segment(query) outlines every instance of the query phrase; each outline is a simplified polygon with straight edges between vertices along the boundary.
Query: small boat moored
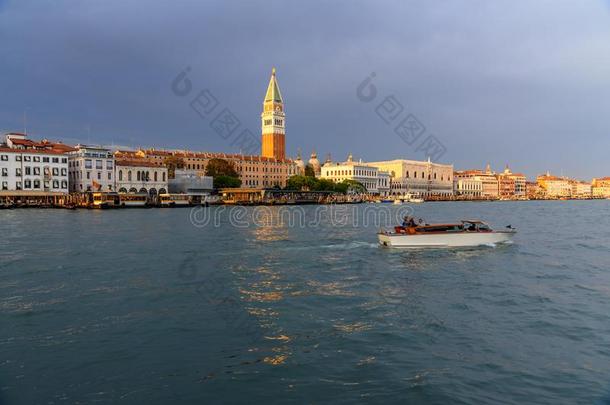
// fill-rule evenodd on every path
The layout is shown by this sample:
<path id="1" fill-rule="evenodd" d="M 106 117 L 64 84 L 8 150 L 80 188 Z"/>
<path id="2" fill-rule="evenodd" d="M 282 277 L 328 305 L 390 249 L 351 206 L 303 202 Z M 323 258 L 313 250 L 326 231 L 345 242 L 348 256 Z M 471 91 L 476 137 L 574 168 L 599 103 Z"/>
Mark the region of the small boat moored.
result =
<path id="1" fill-rule="evenodd" d="M 464 220 L 459 223 L 447 224 L 416 224 L 412 218 L 409 220 L 405 219 L 403 226 L 396 226 L 393 231 L 379 231 L 378 238 L 380 245 L 387 247 L 410 248 L 435 248 L 458 247 L 470 247 L 508 243 L 512 242 L 512 238 L 516 233 L 516 229 L 509 225 L 506 230 L 498 231 L 494 230 L 485 222 L 477 220 Z"/>

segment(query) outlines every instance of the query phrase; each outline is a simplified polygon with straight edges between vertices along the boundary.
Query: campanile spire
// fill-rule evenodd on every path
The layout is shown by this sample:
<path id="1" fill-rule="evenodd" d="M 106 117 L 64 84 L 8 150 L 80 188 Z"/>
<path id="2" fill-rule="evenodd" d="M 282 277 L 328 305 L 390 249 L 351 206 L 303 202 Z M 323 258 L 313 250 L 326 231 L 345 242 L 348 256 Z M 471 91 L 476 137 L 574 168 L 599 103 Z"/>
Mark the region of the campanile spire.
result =
<path id="1" fill-rule="evenodd" d="M 283 100 L 276 77 L 276 70 L 274 66 L 272 70 L 271 76 L 263 104 L 263 111 L 261 115 L 262 127 L 262 148 L 261 155 L 264 157 L 274 158 L 281 160 L 285 160 L 285 117 Z"/>

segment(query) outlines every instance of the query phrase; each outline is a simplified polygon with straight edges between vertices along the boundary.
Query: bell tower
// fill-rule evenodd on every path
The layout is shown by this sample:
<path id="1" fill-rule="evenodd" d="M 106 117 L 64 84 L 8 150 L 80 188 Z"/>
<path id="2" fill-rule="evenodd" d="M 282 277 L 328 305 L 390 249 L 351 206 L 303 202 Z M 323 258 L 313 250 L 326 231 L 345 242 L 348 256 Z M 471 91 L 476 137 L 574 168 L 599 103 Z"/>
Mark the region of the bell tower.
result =
<path id="1" fill-rule="evenodd" d="M 276 69 L 273 68 L 269 84 L 263 104 L 263 111 L 261 115 L 262 127 L 262 148 L 261 155 L 264 157 L 274 158 L 281 160 L 285 160 L 285 121 L 284 104 L 276 78 Z"/>

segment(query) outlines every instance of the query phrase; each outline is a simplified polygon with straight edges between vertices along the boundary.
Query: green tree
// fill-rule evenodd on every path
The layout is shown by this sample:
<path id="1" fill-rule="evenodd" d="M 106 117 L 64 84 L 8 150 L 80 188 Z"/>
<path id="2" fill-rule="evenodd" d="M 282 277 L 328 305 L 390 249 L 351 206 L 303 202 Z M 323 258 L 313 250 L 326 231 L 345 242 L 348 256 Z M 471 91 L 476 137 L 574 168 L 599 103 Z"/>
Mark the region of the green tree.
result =
<path id="1" fill-rule="evenodd" d="M 239 175 L 235 169 L 233 163 L 228 161 L 224 159 L 217 158 L 213 158 L 209 160 L 205 170 L 206 175 L 211 176 L 215 178 L 218 176 L 227 176 L 237 178 L 239 178 Z"/>
<path id="2" fill-rule="evenodd" d="M 345 191 L 343 192 L 346 193 L 366 193 L 366 189 L 363 184 L 355 180 L 344 180 L 342 183 L 346 186 L 347 186 Z"/>
<path id="3" fill-rule="evenodd" d="M 174 179 L 175 177 L 175 172 L 178 168 L 178 170 L 184 169 L 185 165 L 184 159 L 178 156 L 172 156 L 169 156 L 164 159 L 164 164 L 167 168 L 168 172 L 168 178 L 170 179 Z"/>
<path id="4" fill-rule="evenodd" d="M 305 171 L 304 173 L 306 177 L 311 177 L 315 178 L 315 172 L 312 166 L 308 164 L 305 167 Z"/>
<path id="5" fill-rule="evenodd" d="M 240 187 L 242 182 L 239 178 L 231 176 L 220 175 L 213 178 L 214 186 L 215 189 L 228 188 L 236 188 Z"/>
<path id="6" fill-rule="evenodd" d="M 326 179 L 315 179 L 317 180 L 317 184 L 315 186 L 314 190 L 319 191 L 335 191 L 336 187 L 336 185 L 332 180 Z"/>
<path id="7" fill-rule="evenodd" d="M 287 181 L 286 189 L 291 190 L 306 191 L 315 189 L 317 184 L 317 180 L 313 177 L 304 176 L 300 175 L 296 175 L 290 177 Z"/>
<path id="8" fill-rule="evenodd" d="M 241 186 L 241 181 L 233 163 L 224 159 L 217 158 L 213 158 L 208 161 L 205 170 L 206 175 L 213 177 L 214 184 L 214 188 L 218 189 L 223 188 L 236 188 Z"/>

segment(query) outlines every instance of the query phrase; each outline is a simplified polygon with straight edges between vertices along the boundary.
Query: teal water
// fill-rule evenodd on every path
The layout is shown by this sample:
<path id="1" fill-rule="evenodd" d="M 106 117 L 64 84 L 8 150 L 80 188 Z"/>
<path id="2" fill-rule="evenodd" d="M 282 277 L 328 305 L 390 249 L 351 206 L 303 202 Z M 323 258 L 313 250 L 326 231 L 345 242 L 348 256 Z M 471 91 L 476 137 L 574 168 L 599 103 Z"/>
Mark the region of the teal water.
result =
<path id="1" fill-rule="evenodd" d="M 519 229 L 513 245 L 465 250 L 417 251 L 391 250 L 377 247 L 375 216 L 402 214 L 406 207 L 385 206 L 371 215 L 372 205 L 345 206 L 344 211 L 319 211 L 328 207 L 248 208 L 232 211 L 218 207 L 192 212 L 188 209 L 93 211 L 23 210 L 0 211 L 0 404 L 15 404 L 308 403 L 610 403 L 610 201 L 551 201 L 547 202 L 433 203 L 413 206 L 414 214 L 433 222 L 477 217 L 498 227 L 511 224 Z M 286 210 L 293 210 L 305 218 L 292 221 Z"/>

